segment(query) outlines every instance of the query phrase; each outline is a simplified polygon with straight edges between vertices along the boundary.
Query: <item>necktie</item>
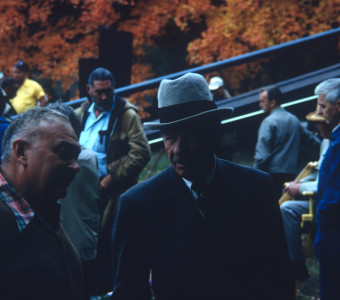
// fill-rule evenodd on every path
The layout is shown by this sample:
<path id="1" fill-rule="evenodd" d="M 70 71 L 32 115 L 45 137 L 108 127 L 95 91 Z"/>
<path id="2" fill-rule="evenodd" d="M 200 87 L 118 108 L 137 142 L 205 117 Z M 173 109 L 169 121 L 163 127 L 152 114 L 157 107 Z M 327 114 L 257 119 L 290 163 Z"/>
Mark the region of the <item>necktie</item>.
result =
<path id="1" fill-rule="evenodd" d="M 204 220 L 207 220 L 208 210 L 208 197 L 209 187 L 207 182 L 205 181 L 202 181 L 198 182 L 193 182 L 191 189 L 195 192 L 197 196 L 196 203 L 197 208 Z"/>

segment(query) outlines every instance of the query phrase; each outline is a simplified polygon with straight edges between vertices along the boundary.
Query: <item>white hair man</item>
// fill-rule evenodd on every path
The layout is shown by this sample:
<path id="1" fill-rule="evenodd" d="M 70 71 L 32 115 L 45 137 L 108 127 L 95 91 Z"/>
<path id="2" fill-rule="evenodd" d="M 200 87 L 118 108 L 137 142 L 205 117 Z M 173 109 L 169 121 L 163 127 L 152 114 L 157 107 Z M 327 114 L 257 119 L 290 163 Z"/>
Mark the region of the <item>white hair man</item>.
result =
<path id="1" fill-rule="evenodd" d="M 318 96 L 319 114 L 323 116 L 328 124 L 334 127 L 331 136 L 331 143 L 324 157 L 319 173 L 316 220 L 318 231 L 317 231 L 314 243 L 319 262 L 320 274 L 320 293 L 321 299 L 340 299 L 340 171 L 340 78 L 332 78 L 322 82 L 315 88 L 315 92 Z"/>

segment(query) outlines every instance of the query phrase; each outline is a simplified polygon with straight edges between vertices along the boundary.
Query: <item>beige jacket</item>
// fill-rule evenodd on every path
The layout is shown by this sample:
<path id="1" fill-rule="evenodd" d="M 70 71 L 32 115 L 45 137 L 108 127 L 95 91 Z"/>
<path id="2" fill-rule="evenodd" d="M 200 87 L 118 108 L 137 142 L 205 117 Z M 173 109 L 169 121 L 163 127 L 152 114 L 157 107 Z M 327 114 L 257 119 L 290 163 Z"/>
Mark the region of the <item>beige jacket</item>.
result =
<path id="1" fill-rule="evenodd" d="M 108 193 L 110 198 L 103 215 L 102 222 L 102 229 L 106 226 L 111 226 L 115 213 L 120 195 L 129 188 L 138 182 L 139 175 L 150 159 L 151 153 L 149 144 L 140 119 L 137 113 L 138 111 L 135 106 L 120 97 L 116 96 L 115 105 L 113 112 L 116 116 L 116 121 L 114 125 L 107 153 L 107 168 L 108 172 L 112 177 L 112 183 Z M 82 111 L 86 111 L 88 106 L 83 106 Z"/>

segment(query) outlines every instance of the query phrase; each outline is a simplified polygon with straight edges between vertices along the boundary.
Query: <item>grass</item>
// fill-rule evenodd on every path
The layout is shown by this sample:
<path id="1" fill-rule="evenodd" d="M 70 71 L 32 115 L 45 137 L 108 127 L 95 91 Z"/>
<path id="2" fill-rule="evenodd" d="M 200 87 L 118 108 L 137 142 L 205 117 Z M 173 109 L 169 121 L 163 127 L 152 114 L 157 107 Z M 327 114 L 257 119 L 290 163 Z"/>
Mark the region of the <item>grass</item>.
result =
<path id="1" fill-rule="evenodd" d="M 143 170 L 139 177 L 139 181 L 142 181 L 151 177 L 155 175 L 163 170 L 169 166 L 170 164 L 169 160 L 165 151 L 163 147 L 161 149 L 152 152 L 151 159 L 144 169 Z"/>
<path id="2" fill-rule="evenodd" d="M 318 300 L 320 296 L 319 295 L 319 266 L 318 262 L 313 246 L 312 241 L 307 239 L 307 235 L 303 233 L 302 238 L 302 242 L 305 246 L 307 242 L 307 247 L 304 247 L 305 251 L 306 263 L 307 268 L 310 274 L 310 278 L 303 282 L 297 284 L 297 289 L 296 300 Z"/>

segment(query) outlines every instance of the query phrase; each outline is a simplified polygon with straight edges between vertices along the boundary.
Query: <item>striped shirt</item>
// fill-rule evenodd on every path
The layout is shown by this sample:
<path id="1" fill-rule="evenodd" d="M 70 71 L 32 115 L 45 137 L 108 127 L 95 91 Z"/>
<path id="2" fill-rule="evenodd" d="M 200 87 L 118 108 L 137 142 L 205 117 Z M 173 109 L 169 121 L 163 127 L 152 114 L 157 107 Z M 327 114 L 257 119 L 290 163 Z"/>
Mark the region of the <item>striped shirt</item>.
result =
<path id="1" fill-rule="evenodd" d="M 12 188 L 0 172 L 0 197 L 5 204 L 11 209 L 15 216 L 18 226 L 20 232 L 22 232 L 28 225 L 35 215 L 33 210 L 30 204 Z"/>

